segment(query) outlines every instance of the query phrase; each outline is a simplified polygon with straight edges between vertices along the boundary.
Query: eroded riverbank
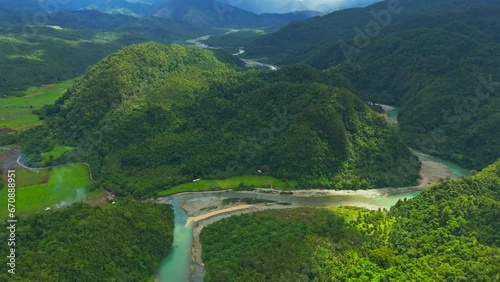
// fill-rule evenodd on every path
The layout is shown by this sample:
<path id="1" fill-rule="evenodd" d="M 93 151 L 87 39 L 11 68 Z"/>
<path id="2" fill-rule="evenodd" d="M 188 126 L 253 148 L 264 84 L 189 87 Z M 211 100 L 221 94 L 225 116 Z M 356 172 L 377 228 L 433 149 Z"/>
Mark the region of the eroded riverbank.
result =
<path id="1" fill-rule="evenodd" d="M 182 276 L 187 278 L 181 281 L 203 281 L 204 271 L 204 266 L 201 255 L 202 249 L 199 236 L 204 227 L 208 225 L 233 215 L 246 213 L 269 209 L 276 209 L 308 206 L 309 207 L 323 207 L 356 206 L 374 210 L 381 209 L 387 209 L 396 204 L 398 200 L 411 199 L 430 186 L 446 179 L 456 179 L 467 174 L 468 170 L 459 170 L 444 163 L 440 159 L 434 158 L 418 152 L 414 152 L 422 163 L 420 174 L 419 185 L 411 187 L 397 188 L 387 188 L 368 190 L 345 190 L 341 191 L 335 190 L 294 190 L 292 195 L 282 194 L 283 190 L 261 189 L 254 191 L 220 191 L 179 194 L 158 200 L 167 203 L 174 201 L 178 204 L 173 208 L 183 215 L 184 221 L 176 221 L 176 228 L 184 231 L 181 236 L 188 236 L 179 240 L 186 249 L 179 254 L 179 246 L 175 249 L 175 253 L 168 256 L 178 256 L 178 260 L 183 261 L 186 265 L 184 269 L 177 267 L 169 267 L 170 271 L 177 272 L 186 272 Z M 248 204 L 244 204 L 244 199 L 257 199 L 268 203 Z M 159 281 L 172 281 L 166 277 L 174 277 L 168 272 L 164 272 L 167 276 L 157 277 Z M 235 201 L 223 203 L 225 199 L 242 199 L 242 202 Z M 187 224 L 188 217 L 196 218 L 195 222 Z"/>

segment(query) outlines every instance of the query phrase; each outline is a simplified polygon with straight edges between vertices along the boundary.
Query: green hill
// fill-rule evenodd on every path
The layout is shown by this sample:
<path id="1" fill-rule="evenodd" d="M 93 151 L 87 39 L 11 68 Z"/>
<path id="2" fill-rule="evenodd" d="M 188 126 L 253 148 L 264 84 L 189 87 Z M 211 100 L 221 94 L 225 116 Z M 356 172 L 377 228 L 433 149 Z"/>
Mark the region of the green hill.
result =
<path id="1" fill-rule="evenodd" d="M 57 13 L 49 18 L 46 25 L 33 25 L 22 20 L 32 19 L 33 15 L 20 12 L 9 11 L 5 12 L 0 9 L 0 71 L 0 98 L 12 95 L 19 95 L 30 86 L 40 86 L 74 78 L 83 74 L 87 68 L 112 53 L 128 45 L 149 41 L 166 42 L 182 42 L 191 38 L 195 38 L 208 33 L 209 27 L 196 28 L 186 23 L 171 20 L 155 18 L 146 18 L 138 19 L 121 15 L 112 15 L 102 14 L 96 11 L 65 11 Z"/>
<path id="2" fill-rule="evenodd" d="M 147 43 L 126 48 L 106 58 L 92 68 L 54 105 L 45 108 L 40 114 L 46 120 L 51 133 L 43 144 L 33 140 L 48 134 L 45 128 L 33 129 L 20 138 L 32 156 L 48 151 L 57 144 L 81 147 L 65 156 L 71 161 L 79 160 L 91 163 L 101 184 L 114 192 L 142 197 L 197 178 L 224 178 L 235 175 L 262 173 L 284 179 L 300 180 L 302 186 L 353 189 L 414 184 L 420 163 L 399 140 L 385 118 L 369 109 L 365 103 L 343 87 L 345 82 L 328 72 L 320 72 L 303 65 L 288 67 L 276 72 L 236 71 L 236 66 L 220 62 L 215 53 L 197 48 Z"/>
<path id="3" fill-rule="evenodd" d="M 337 208 L 332 210 L 308 208 L 269 210 L 227 218 L 203 228 L 200 238 L 203 246 L 202 256 L 206 272 L 205 281 L 498 281 L 500 277 L 500 240 L 498 219 L 500 215 L 500 159 L 496 163 L 474 176 L 433 186 L 415 198 L 398 204 L 389 211 L 372 211 L 356 208 Z"/>
<path id="4" fill-rule="evenodd" d="M 127 45 L 147 41 L 144 37 L 132 35 L 127 33 L 110 31 L 98 32 L 83 30 L 60 29 L 56 27 L 37 26 L 32 28 L 22 25 L 11 25 L 8 29 L 0 27 L 0 47 L 3 51 L 0 55 L 0 102 L 3 97 L 15 94 L 20 95 L 30 86 L 38 86 L 71 79 L 82 74 L 89 66 L 96 63 L 105 56 Z"/>

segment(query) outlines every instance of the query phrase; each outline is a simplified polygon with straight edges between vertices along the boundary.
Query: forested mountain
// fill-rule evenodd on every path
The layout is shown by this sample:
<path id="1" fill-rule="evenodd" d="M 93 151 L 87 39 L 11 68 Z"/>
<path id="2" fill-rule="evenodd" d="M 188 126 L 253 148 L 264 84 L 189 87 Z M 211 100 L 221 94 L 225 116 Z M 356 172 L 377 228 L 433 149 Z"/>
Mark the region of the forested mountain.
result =
<path id="1" fill-rule="evenodd" d="M 445 21 L 447 19 L 443 15 L 454 9 L 471 5 L 484 5 L 490 7 L 498 7 L 500 3 L 494 0 L 479 0 L 474 2 L 449 0 L 401 0 L 399 1 L 382 1 L 364 8 L 354 8 L 337 11 L 321 17 L 316 17 L 298 22 L 292 22 L 280 30 L 257 39 L 246 47 L 247 55 L 255 57 L 265 57 L 271 62 L 278 64 L 291 64 L 301 62 L 313 53 L 326 46 L 341 41 L 351 40 L 360 34 L 358 30 L 365 32 L 366 28 L 371 29 L 378 34 L 384 34 L 392 30 L 399 28 L 402 23 L 410 18 L 419 16 L 438 17 Z M 425 25 L 433 23 L 424 21 Z M 382 26 L 375 27 L 380 22 Z"/>
<path id="2" fill-rule="evenodd" d="M 219 61 L 213 52 L 193 47 L 148 43 L 129 47 L 108 57 L 89 69 L 79 82 L 54 105 L 46 108 L 40 114 L 47 122 L 50 135 L 45 143 L 25 148 L 35 157 L 57 143 L 80 147 L 83 151 L 75 154 L 84 155 L 96 170 L 99 180 L 109 189 L 122 195 L 131 194 L 140 197 L 153 194 L 168 187 L 197 178 L 220 178 L 247 173 L 254 173 L 258 170 L 280 178 L 302 180 L 302 185 L 309 187 L 334 187 L 340 189 L 353 189 L 414 184 L 420 163 L 399 140 L 383 116 L 370 110 L 365 103 L 343 87 L 350 87 L 339 77 L 304 66 L 288 67 L 276 72 L 236 71 L 237 67 Z M 47 128 L 39 128 L 22 135 L 26 145 L 41 132 L 46 132 Z"/>
<path id="3" fill-rule="evenodd" d="M 500 63 L 500 8 L 471 6 L 444 15 L 415 17 L 401 25 L 402 31 L 392 32 L 376 39 L 360 51 L 349 53 L 350 64 L 344 63 L 333 68 L 350 78 L 360 96 L 368 100 L 400 105 L 400 130 L 410 146 L 453 161 L 470 168 L 480 169 L 500 157 L 500 131 L 495 129 L 500 127 L 499 109 L 500 105 L 500 73 L 498 67 Z M 338 43 L 317 52 L 306 60 L 309 64 L 321 69 L 344 62 L 347 58 Z"/>
<path id="4" fill-rule="evenodd" d="M 4 26 L 8 30 L 14 25 L 27 25 L 26 30 L 26 37 L 30 35 L 37 26 L 59 26 L 64 28 L 79 29 L 104 30 L 114 29 L 139 20 L 138 18 L 130 16 L 118 14 L 108 14 L 100 12 L 96 10 L 87 10 L 77 11 L 67 10 L 59 11 L 41 19 L 39 19 L 40 15 L 39 12 L 23 11 L 4 9 L 0 8 L 0 26 Z"/>
<path id="5" fill-rule="evenodd" d="M 284 63 L 304 62 L 318 69 L 329 69 L 347 77 L 352 81 L 356 93 L 362 98 L 371 101 L 401 106 L 399 125 L 402 135 L 409 146 L 455 162 L 472 169 L 480 169 L 500 157 L 500 131 L 491 129 L 500 127 L 500 120 L 498 115 L 500 75 L 498 68 L 500 57 L 500 3 L 493 1 L 478 1 L 472 2 L 444 1 L 421 1 L 401 2 L 400 13 L 390 14 L 386 2 L 378 3 L 364 9 L 350 9 L 289 25 L 276 33 L 264 36 L 254 41 L 247 49 L 247 54 L 259 55 Z M 369 30 L 369 23 L 380 22 L 377 29 Z M 272 50 L 260 53 L 254 50 L 265 50 L 267 45 Z"/>
<path id="6" fill-rule="evenodd" d="M 304 208 L 281 210 L 271 210 L 231 217 L 205 227 L 201 234 L 203 249 L 202 255 L 206 271 L 205 281 L 402 281 L 498 281 L 500 277 L 500 238 L 498 233 L 500 212 L 500 159 L 497 162 L 475 176 L 433 186 L 415 198 L 399 203 L 388 212 L 349 208 L 340 208 L 331 210 Z"/>
<path id="7" fill-rule="evenodd" d="M 171 206 L 165 205 L 126 201 L 102 207 L 90 207 L 85 204 L 76 204 L 62 210 L 40 213 L 18 220 L 16 227 L 16 257 L 17 261 L 15 275 L 9 274 L 5 271 L 0 274 L 0 280 L 6 281 L 149 281 L 154 274 L 159 262 L 172 247 L 174 222 L 174 215 Z M 9 230 L 3 227 L 0 233 L 2 237 L 7 238 Z M 3 244 L 1 252 L 9 253 L 7 244 Z"/>
<path id="8" fill-rule="evenodd" d="M 279 14 L 264 13 L 259 15 L 255 13 L 233 6 L 226 2 L 207 0 L 165 0 L 143 1 L 109 0 L 85 0 L 59 1 L 54 3 L 34 0 L 24 0 L 20 3 L 12 3 L 19 1 L 0 0 L 0 10 L 16 13 L 22 12 L 28 14 L 27 18 L 33 18 L 28 15 L 39 12 L 47 13 L 49 19 L 55 17 L 61 18 L 61 13 L 76 15 L 82 15 L 81 12 L 93 12 L 95 17 L 98 13 L 103 13 L 111 16 L 120 17 L 130 16 L 139 18 L 144 17 L 160 17 L 183 22 L 186 22 L 196 26 L 211 27 L 228 27 L 232 28 L 253 27 L 280 27 L 285 25 L 289 22 L 303 20 L 315 16 L 323 15 L 321 12 L 311 11 L 301 11 Z"/>

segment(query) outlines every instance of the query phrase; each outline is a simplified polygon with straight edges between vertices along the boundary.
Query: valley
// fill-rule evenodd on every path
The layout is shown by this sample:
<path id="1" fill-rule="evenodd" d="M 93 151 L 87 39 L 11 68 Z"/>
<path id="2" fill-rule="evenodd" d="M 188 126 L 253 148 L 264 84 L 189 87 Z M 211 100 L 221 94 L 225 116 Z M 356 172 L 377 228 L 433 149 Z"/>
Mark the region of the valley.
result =
<path id="1" fill-rule="evenodd" d="M 238 281 L 261 282 L 310 281 L 500 281 L 500 101 L 499 97 L 500 5 L 494 1 L 415 0 L 338 2 L 329 5 L 322 0 L 276 6 L 277 1 L 246 3 L 236 1 L 176 0 L 73 0 L 50 7 L 36 0 L 0 1 L 0 201 L 0 219 L 15 219 L 15 229 L 0 228 L 0 237 L 16 237 L 0 245 L 1 253 L 16 255 L 3 258 L 10 270 L 0 272 L 0 281 L 96 281 L 215 282 Z"/>

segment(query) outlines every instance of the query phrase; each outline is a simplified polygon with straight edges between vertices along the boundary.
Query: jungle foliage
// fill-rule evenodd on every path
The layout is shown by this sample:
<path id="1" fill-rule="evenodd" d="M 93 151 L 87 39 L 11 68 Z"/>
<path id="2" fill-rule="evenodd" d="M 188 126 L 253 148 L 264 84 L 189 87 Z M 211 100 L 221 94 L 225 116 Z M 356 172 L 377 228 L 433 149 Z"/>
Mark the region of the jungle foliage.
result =
<path id="1" fill-rule="evenodd" d="M 346 77 L 353 83 L 354 93 L 366 100 L 401 106 L 399 128 L 404 141 L 411 147 L 452 161 L 471 169 L 480 170 L 500 157 L 500 131 L 495 129 L 500 127 L 499 113 L 500 73 L 498 67 L 500 63 L 500 8 L 496 1 L 476 1 L 472 3 L 442 0 L 438 1 L 400 1 L 401 13 L 389 13 L 387 4 L 382 2 L 363 9 L 350 9 L 292 24 L 273 34 L 265 35 L 246 47 L 248 55 L 268 58 L 273 61 L 285 64 L 303 62 L 319 69 L 328 69 Z"/>
<path id="2" fill-rule="evenodd" d="M 500 73 L 498 67 L 500 63 L 500 40 L 498 36 L 500 29 L 500 8 L 489 8 L 474 6 L 441 16 L 429 16 L 412 19 L 404 23 L 405 30 L 387 34 L 378 38 L 359 52 L 350 53 L 352 63 L 342 63 L 331 70 L 348 76 L 356 89 L 357 94 L 367 100 L 399 105 L 401 109 L 399 119 L 399 128 L 406 143 L 411 147 L 455 162 L 469 168 L 480 170 L 500 157 L 500 131 L 495 129 L 500 128 Z M 341 62 L 346 59 L 343 52 L 331 52 L 340 48 L 336 45 L 310 58 L 308 62 L 320 69 L 324 67 L 324 62 Z"/>
<path id="3" fill-rule="evenodd" d="M 170 249 L 173 241 L 174 216 L 172 206 L 156 204 L 127 201 L 100 207 L 91 207 L 82 203 L 60 210 L 40 213 L 18 220 L 16 227 L 16 275 L 9 274 L 5 271 L 0 275 L 0 280 L 5 281 L 148 281 L 154 274 L 160 261 Z M 9 230 L 3 227 L 0 234 L 7 239 Z M 7 254 L 9 246 L 3 244 L 2 251 Z"/>

